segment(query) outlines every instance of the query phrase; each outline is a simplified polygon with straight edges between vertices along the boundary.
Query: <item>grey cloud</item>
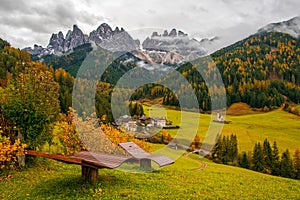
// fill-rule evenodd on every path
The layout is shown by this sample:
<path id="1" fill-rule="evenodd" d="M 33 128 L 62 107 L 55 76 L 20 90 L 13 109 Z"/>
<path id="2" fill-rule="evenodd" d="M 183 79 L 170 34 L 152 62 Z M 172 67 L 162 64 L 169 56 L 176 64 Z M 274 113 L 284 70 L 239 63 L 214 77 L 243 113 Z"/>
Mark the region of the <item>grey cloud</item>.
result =
<path id="1" fill-rule="evenodd" d="M 208 8 L 207 10 L 204 6 L 200 5 L 192 5 L 191 8 L 192 11 L 199 12 L 208 12 Z"/>
<path id="2" fill-rule="evenodd" d="M 37 22 L 41 22 L 41 19 L 37 19 L 37 17 L 33 16 L 25 16 L 21 17 L 17 16 L 14 17 L 10 16 L 0 16 L 1 25 L 2 24 L 9 26 L 14 29 L 20 29 L 25 28 L 23 29 L 28 29 L 35 32 L 46 33 L 50 31 L 49 27 L 47 26 L 45 26 Z"/>
<path id="3" fill-rule="evenodd" d="M 56 6 L 55 7 L 53 11 L 54 17 L 55 17 L 63 21 L 64 20 L 74 19 L 76 17 L 75 10 L 72 4 L 64 5 L 66 4 L 60 4 Z"/>
<path id="4" fill-rule="evenodd" d="M 103 16 L 99 16 L 92 13 L 87 13 L 89 12 L 82 11 L 78 17 L 77 18 L 79 21 L 89 25 L 94 26 L 96 23 L 96 25 L 100 25 L 101 22 L 104 22 L 105 18 Z"/>
<path id="5" fill-rule="evenodd" d="M 150 14 L 156 14 L 158 12 L 155 10 L 151 9 L 147 9 L 146 12 Z"/>
<path id="6" fill-rule="evenodd" d="M 86 33 L 91 30 L 86 30 L 86 28 L 91 28 L 95 29 L 101 23 L 106 22 L 113 26 L 116 25 L 124 27 L 126 30 L 141 29 L 145 27 L 157 27 L 165 29 L 169 29 L 173 28 L 180 29 L 190 34 L 198 32 L 202 35 L 217 36 L 221 35 L 226 30 L 234 30 L 234 33 L 228 35 L 230 41 L 233 38 L 240 38 L 240 36 L 249 35 L 268 23 L 288 19 L 299 14 L 300 0 L 218 0 L 214 1 L 176 0 L 168 1 L 154 0 L 150 1 L 126 0 L 116 0 L 112 1 L 106 0 L 62 0 L 57 3 L 49 0 L 38 1 L 32 0 L 1 0 L 0 15 L 0 36 L 13 40 L 10 43 L 18 45 L 17 47 L 23 47 L 29 43 L 26 41 L 43 41 L 43 44 L 47 42 L 52 32 L 56 32 L 60 30 L 64 32 L 72 28 L 72 24 L 78 24 L 81 29 Z M 25 42 L 16 38 L 26 38 Z M 244 24 L 243 28 L 239 28 L 240 24 Z M 147 33 L 150 37 L 151 32 Z"/>
<path id="7" fill-rule="evenodd" d="M 26 3 L 22 0 L 14 0 L 16 1 L 8 0 L 1 0 L 1 2 L 0 11 L 5 13 L 8 12 L 18 12 L 20 11 L 28 13 L 30 9 L 26 5 Z"/>

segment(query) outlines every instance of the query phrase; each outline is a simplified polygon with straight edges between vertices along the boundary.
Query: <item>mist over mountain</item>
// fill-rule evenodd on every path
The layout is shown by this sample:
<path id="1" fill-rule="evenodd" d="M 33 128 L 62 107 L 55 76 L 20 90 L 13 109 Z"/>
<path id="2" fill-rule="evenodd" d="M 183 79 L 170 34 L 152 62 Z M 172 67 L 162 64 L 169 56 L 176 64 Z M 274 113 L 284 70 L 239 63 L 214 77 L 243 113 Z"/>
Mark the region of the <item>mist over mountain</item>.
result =
<path id="1" fill-rule="evenodd" d="M 289 20 L 281 22 L 276 23 L 272 23 L 265 26 L 258 30 L 258 32 L 280 32 L 289 34 L 297 38 L 299 38 L 300 36 L 300 15 Z"/>
<path id="2" fill-rule="evenodd" d="M 182 56 L 184 60 L 192 60 L 204 55 L 207 53 L 203 47 L 202 48 L 201 42 L 200 42 L 195 39 L 189 39 L 188 34 L 181 32 L 183 31 L 177 31 L 176 29 L 172 29 L 169 34 L 167 30 L 165 30 L 163 34 L 158 34 L 157 32 L 153 32 L 152 36 L 147 38 L 146 39 L 142 44 L 143 49 L 150 51 L 158 51 L 173 52 L 178 54 Z"/>
<path id="3" fill-rule="evenodd" d="M 203 56 L 209 54 L 212 49 L 224 42 L 222 38 L 217 36 L 210 39 L 206 38 L 199 40 L 189 37 L 189 35 L 180 30 L 172 29 L 163 31 L 160 33 L 154 31 L 152 34 L 143 41 L 136 40 L 123 28 L 116 27 L 115 30 L 106 23 L 102 23 L 97 29 L 90 32 L 89 34 L 85 34 L 78 26 L 74 25 L 72 30 L 69 30 L 65 36 L 61 31 L 52 34 L 52 35 L 46 48 L 35 44 L 33 48 L 25 48 L 33 56 L 34 60 L 39 60 L 52 65 L 55 67 L 64 67 L 74 75 L 76 71 L 87 54 L 93 49 L 93 44 L 111 52 L 131 52 L 132 56 L 151 64 L 159 64 L 161 67 L 168 66 L 178 67 L 179 66 L 187 61 L 191 61 Z M 300 29 L 300 17 L 296 17 L 287 21 L 269 24 L 258 30 L 257 34 L 261 34 L 271 32 L 282 32 L 287 33 L 295 37 L 299 37 Z"/>
<path id="4" fill-rule="evenodd" d="M 64 54 L 69 53 L 79 46 L 86 44 L 94 44 L 112 52 L 133 52 L 134 55 L 150 63 L 156 63 L 170 65 L 175 65 L 182 62 L 195 59 L 208 53 L 205 49 L 211 45 L 218 37 L 211 39 L 204 38 L 200 41 L 193 38 L 189 38 L 188 34 L 179 30 L 173 29 L 169 32 L 166 30 L 161 34 L 153 32 L 151 37 L 147 37 L 142 43 L 138 40 L 133 39 L 129 33 L 122 28 L 117 27 L 113 30 L 107 23 L 102 23 L 97 29 L 92 31 L 88 34 L 85 34 L 77 25 L 73 25 L 73 29 L 68 31 L 65 36 L 60 30 L 58 33 L 53 33 L 46 48 L 36 44 L 32 47 L 24 48 L 32 55 L 41 58 L 53 55 L 60 56 Z"/>

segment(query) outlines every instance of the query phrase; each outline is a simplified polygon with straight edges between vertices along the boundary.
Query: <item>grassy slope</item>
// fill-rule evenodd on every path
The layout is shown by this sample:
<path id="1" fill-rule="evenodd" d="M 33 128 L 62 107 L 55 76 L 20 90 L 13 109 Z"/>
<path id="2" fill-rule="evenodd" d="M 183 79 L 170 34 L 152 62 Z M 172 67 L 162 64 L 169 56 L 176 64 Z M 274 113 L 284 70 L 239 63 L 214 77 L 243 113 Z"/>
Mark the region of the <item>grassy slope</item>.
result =
<path id="1" fill-rule="evenodd" d="M 253 150 L 255 142 L 262 142 L 266 138 L 272 143 L 276 140 L 281 152 L 288 148 L 293 154 L 296 148 L 300 148 L 300 136 L 299 132 L 300 128 L 300 117 L 279 109 L 272 112 L 238 116 L 233 116 L 227 115 L 225 120 L 231 120 L 232 124 L 226 124 L 223 126 L 222 133 L 224 135 L 236 134 L 238 138 L 239 150 L 242 151 L 249 151 Z M 203 139 L 207 132 L 209 125 L 218 126 L 215 122 L 211 124 L 211 119 L 216 119 L 216 115 L 211 118 L 211 115 L 205 114 L 200 114 L 200 121 L 197 132 Z M 181 125 L 181 115 L 180 111 L 174 110 L 166 109 L 166 117 L 171 120 L 172 120 L 174 125 Z M 199 118 L 198 113 L 186 112 L 189 119 L 192 120 Z M 159 109 L 152 108 L 151 113 L 154 116 L 161 116 L 163 112 Z M 167 132 L 174 136 L 177 132 L 177 130 L 167 130 Z M 146 114 L 149 113 L 149 107 L 144 108 Z M 187 128 L 184 131 L 188 133 L 194 131 Z"/>
<path id="2" fill-rule="evenodd" d="M 294 115 L 281 110 L 277 110 L 272 112 L 260 114 L 241 116 L 240 117 L 234 116 L 229 116 L 228 119 L 233 121 L 233 125 L 225 126 L 224 129 L 224 133 L 236 133 L 238 137 L 240 146 L 244 150 L 252 149 L 256 141 L 262 141 L 266 138 L 272 142 L 276 140 L 281 152 L 287 148 L 293 153 L 296 148 L 300 148 L 300 136 L 299 132 L 300 128 L 300 117 Z"/>
<path id="3" fill-rule="evenodd" d="M 38 166 L 22 170 L 13 174 L 13 178 L 7 181 L 0 181 L 0 199 L 122 199 L 214 199 L 218 198 L 223 199 L 295 199 L 300 198 L 300 181 L 266 175 L 239 168 L 215 164 L 209 161 L 203 160 L 209 164 L 207 168 L 199 171 L 194 169 L 201 165 L 200 161 L 204 161 L 195 155 L 190 158 L 181 157 L 174 165 L 166 167 L 156 172 L 148 173 L 127 173 L 116 170 L 99 169 L 99 181 L 93 185 L 91 184 L 82 183 L 80 179 L 80 167 L 78 166 L 59 163 L 55 161 L 51 161 L 48 167 Z"/>
<path id="4" fill-rule="evenodd" d="M 81 170 L 79 166 L 63 164 L 53 161 L 48 161 L 43 165 L 34 166 L 12 174 L 13 178 L 0 181 L 0 199 L 118 199 L 122 198 L 127 199 L 159 199 L 163 198 L 174 199 L 290 199 L 300 199 L 300 181 L 266 175 L 243 169 L 229 166 L 219 165 L 204 159 L 200 159 L 195 155 L 190 158 L 181 157 L 172 165 L 157 172 L 147 173 L 127 173 L 116 170 L 106 170 L 104 169 L 99 171 L 99 181 L 94 184 L 81 183 L 80 174 Z M 286 147 L 292 151 L 299 146 L 300 138 L 299 134 L 300 124 L 300 118 L 296 116 L 280 110 L 267 113 L 246 115 L 242 116 L 227 116 L 226 120 L 232 120 L 232 124 L 224 125 L 223 134 L 229 134 L 234 133 L 238 135 L 240 149 L 245 150 L 252 150 L 254 142 L 261 141 L 266 137 L 271 141 L 276 140 L 283 151 Z M 197 131 L 203 138 L 211 120 L 211 115 L 200 115 L 200 125 Z M 180 124 L 180 120 L 181 116 L 179 111 L 171 110 L 166 110 L 167 117 L 173 121 L 175 125 Z M 200 171 L 194 170 L 202 165 L 199 161 L 204 161 L 208 163 L 208 167 L 204 170 Z M 196 119 L 199 115 L 195 113 L 186 112 L 191 120 Z M 160 144 L 153 147 L 153 151 L 162 147 Z M 177 134 L 175 130 L 167 130 L 173 134 Z M 151 110 L 152 115 L 155 116 L 155 110 Z"/>

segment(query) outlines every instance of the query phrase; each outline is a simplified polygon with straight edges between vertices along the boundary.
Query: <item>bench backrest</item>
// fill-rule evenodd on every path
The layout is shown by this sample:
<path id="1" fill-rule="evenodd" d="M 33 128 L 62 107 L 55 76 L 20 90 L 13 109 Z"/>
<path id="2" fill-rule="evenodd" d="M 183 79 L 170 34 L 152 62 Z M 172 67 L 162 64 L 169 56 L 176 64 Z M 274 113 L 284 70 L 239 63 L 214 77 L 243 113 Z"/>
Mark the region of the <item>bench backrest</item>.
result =
<path id="1" fill-rule="evenodd" d="M 125 143 L 120 143 L 119 145 L 132 156 L 135 158 L 142 158 L 150 156 L 150 154 L 145 151 L 136 144 L 133 142 L 127 142 Z"/>

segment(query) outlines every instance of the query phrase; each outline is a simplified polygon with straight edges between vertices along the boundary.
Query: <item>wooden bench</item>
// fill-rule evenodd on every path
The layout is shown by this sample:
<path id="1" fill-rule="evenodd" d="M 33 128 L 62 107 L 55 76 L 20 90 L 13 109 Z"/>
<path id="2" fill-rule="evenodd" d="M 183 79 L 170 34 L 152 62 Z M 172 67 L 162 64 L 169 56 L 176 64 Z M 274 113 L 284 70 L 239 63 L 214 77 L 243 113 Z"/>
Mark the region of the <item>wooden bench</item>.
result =
<path id="1" fill-rule="evenodd" d="M 140 167 L 144 169 L 151 169 L 151 160 L 155 162 L 161 167 L 175 163 L 174 162 L 174 161 L 168 157 L 160 155 L 154 155 L 146 152 L 141 148 L 139 146 L 132 142 L 128 142 L 126 143 L 120 143 L 119 145 L 126 151 L 135 159 L 139 160 L 140 164 Z"/>
<path id="2" fill-rule="evenodd" d="M 155 162 L 161 167 L 174 163 L 175 162 L 166 156 L 154 155 L 146 152 L 133 142 L 129 142 L 127 143 L 120 143 L 119 145 L 126 151 L 131 155 L 130 157 L 107 154 L 96 152 L 92 152 L 84 151 L 76 153 L 72 156 L 65 156 L 40 152 L 29 150 L 25 153 L 28 155 L 35 156 L 39 156 L 56 160 L 64 163 L 81 165 L 82 169 L 82 179 L 85 181 L 96 181 L 98 174 L 98 169 L 104 168 L 113 169 L 118 167 L 127 161 L 132 160 L 136 160 L 140 162 L 140 167 L 146 169 L 151 169 L 151 159 Z"/>
<path id="3" fill-rule="evenodd" d="M 55 160 L 69 164 L 74 164 L 81 165 L 82 169 L 82 179 L 86 181 L 94 181 L 97 179 L 98 173 L 98 169 L 101 168 L 108 168 L 110 169 L 115 168 L 119 166 L 129 158 L 125 157 L 121 157 L 107 154 L 93 153 L 85 151 L 77 153 L 73 156 L 70 157 L 66 156 L 59 155 L 33 151 L 32 150 L 28 150 L 25 155 L 38 156 L 43 157 Z M 99 160 L 97 159 L 101 159 L 101 163 Z"/>

